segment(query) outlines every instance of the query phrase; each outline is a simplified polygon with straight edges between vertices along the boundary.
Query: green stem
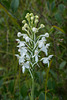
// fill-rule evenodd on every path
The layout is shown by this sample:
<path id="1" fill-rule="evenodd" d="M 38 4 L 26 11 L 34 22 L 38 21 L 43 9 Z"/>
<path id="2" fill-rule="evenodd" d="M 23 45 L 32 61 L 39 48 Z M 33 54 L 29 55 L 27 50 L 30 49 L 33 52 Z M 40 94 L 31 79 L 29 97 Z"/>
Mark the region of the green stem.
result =
<path id="1" fill-rule="evenodd" d="M 45 100 L 47 100 L 47 96 L 46 95 L 47 95 L 47 91 L 46 90 L 47 88 L 45 88 L 45 96 Z M 47 86 L 46 83 L 45 86 Z"/>
<path id="2" fill-rule="evenodd" d="M 31 96 L 31 100 L 34 100 L 34 71 L 33 69 L 33 74 L 32 83 Z M 35 33 L 33 33 L 33 41 L 35 41 Z M 35 59 L 33 57 L 32 62 L 35 62 Z M 35 46 L 35 42 L 33 45 L 33 49 Z M 34 56 L 34 52 L 33 50 L 33 54 Z"/>
<path id="3" fill-rule="evenodd" d="M 46 77 L 45 88 L 45 100 L 47 100 L 47 85 L 49 72 L 52 61 L 52 59 L 47 70 Z"/>
<path id="4" fill-rule="evenodd" d="M 32 78 L 32 85 L 31 96 L 31 100 L 34 100 L 34 78 Z"/>

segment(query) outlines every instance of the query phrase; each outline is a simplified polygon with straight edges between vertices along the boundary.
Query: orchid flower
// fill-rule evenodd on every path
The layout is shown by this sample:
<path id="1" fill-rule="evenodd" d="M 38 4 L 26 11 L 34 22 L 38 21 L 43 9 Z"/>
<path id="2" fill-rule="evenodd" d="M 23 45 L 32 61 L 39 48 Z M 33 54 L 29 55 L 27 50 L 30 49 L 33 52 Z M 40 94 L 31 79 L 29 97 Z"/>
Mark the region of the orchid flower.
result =
<path id="1" fill-rule="evenodd" d="M 29 61 L 27 61 L 27 62 L 22 64 L 22 72 L 24 73 L 25 72 L 25 68 L 29 69 Z"/>
<path id="2" fill-rule="evenodd" d="M 24 34 L 22 35 L 26 42 L 29 42 L 30 40 L 30 38 L 26 35 L 28 34 Z"/>
<path id="3" fill-rule="evenodd" d="M 54 55 L 50 55 L 50 56 L 42 58 L 41 60 L 42 62 L 42 59 L 44 64 L 48 64 L 48 68 L 49 66 L 49 61 L 52 57 Z"/>

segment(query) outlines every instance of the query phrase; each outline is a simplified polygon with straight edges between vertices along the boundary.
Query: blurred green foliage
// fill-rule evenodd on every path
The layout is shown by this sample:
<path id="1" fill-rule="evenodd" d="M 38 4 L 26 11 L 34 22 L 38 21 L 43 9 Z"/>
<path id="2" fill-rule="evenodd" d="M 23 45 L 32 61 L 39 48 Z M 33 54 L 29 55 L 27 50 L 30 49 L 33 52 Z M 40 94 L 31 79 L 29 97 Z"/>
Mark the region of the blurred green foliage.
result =
<path id="1" fill-rule="evenodd" d="M 45 24 L 46 28 L 39 32 L 41 34 L 47 32 L 51 35 L 50 36 L 48 40 L 51 44 L 50 51 L 49 49 L 49 54 L 53 54 L 54 56 L 50 67 L 49 74 L 47 81 L 47 100 L 67 100 L 67 46 L 66 48 L 67 42 L 67 0 L 0 0 L 0 100 L 29 100 L 31 88 L 31 80 L 30 76 L 27 71 L 23 74 L 22 71 L 21 67 L 18 65 L 18 61 L 15 55 L 17 52 L 17 47 L 16 49 L 17 44 L 15 40 L 17 37 L 17 32 L 19 31 L 24 32 L 20 29 L 22 28 L 22 23 L 21 23 L 25 16 L 27 12 L 31 12 L 38 15 L 39 17 L 39 22 L 38 27 L 40 23 L 41 23 Z M 47 67 L 41 63 L 40 64 L 41 68 L 36 67 L 35 78 L 35 100 L 45 100 L 45 85 L 47 74 Z"/>

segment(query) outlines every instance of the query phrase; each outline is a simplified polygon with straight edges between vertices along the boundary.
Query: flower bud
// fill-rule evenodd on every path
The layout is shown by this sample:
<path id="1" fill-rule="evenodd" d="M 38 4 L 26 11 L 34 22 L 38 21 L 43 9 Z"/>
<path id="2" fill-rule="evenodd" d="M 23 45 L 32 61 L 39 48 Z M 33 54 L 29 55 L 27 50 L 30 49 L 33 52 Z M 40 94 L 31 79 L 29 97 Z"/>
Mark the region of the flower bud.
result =
<path id="1" fill-rule="evenodd" d="M 40 17 L 36 15 L 35 18 L 38 19 Z"/>
<path id="2" fill-rule="evenodd" d="M 25 27 L 22 27 L 22 30 L 25 30 Z"/>
<path id="3" fill-rule="evenodd" d="M 34 16 L 33 13 L 30 13 L 30 16 Z"/>
<path id="4" fill-rule="evenodd" d="M 35 18 L 32 16 L 31 19 L 32 20 Z"/>
<path id="5" fill-rule="evenodd" d="M 30 15 L 28 12 L 25 17 L 26 18 L 28 18 Z"/>
<path id="6" fill-rule="evenodd" d="M 25 24 L 26 22 L 26 20 L 23 20 L 22 23 Z"/>
<path id="7" fill-rule="evenodd" d="M 38 19 L 35 19 L 35 24 L 39 23 L 38 22 Z"/>
<path id="8" fill-rule="evenodd" d="M 28 25 L 26 22 L 24 25 L 25 28 L 29 26 Z"/>
<path id="9" fill-rule="evenodd" d="M 41 24 L 40 27 L 43 28 L 46 26 L 43 24 Z"/>

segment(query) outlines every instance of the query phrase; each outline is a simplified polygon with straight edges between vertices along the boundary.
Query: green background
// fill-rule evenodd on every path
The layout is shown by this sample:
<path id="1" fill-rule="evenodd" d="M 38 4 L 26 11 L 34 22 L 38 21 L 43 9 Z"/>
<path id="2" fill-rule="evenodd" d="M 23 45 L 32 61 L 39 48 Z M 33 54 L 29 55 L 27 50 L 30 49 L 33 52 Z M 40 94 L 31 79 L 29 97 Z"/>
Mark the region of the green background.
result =
<path id="1" fill-rule="evenodd" d="M 67 62 L 66 64 L 67 58 L 67 46 L 66 48 L 67 42 L 67 0 L 0 0 L 0 100 L 29 100 L 31 89 L 31 79 L 29 74 L 27 70 L 26 70 L 24 74 L 22 72 L 21 66 L 19 66 L 17 58 L 15 56 L 16 53 L 18 53 L 17 50 L 17 44 L 15 40 L 17 37 L 18 30 L 19 31 L 23 33 L 22 28 L 22 20 L 26 18 L 25 17 L 26 13 L 32 13 L 39 16 L 39 22 L 37 28 L 42 22 L 45 26 L 45 29 L 43 29 L 36 35 L 39 35 L 43 33 L 48 32 L 50 36 L 48 39 L 48 43 L 49 41 L 51 45 L 49 50 L 49 54 L 53 54 L 54 55 L 52 59 L 50 67 L 48 79 L 47 77 L 47 73 L 48 69 L 47 66 L 41 63 L 40 64 L 41 67 L 39 69 L 36 65 L 35 68 L 36 69 L 35 76 L 35 100 L 45 100 L 45 89 L 46 79 L 47 81 L 47 100 L 67 100 Z"/>

